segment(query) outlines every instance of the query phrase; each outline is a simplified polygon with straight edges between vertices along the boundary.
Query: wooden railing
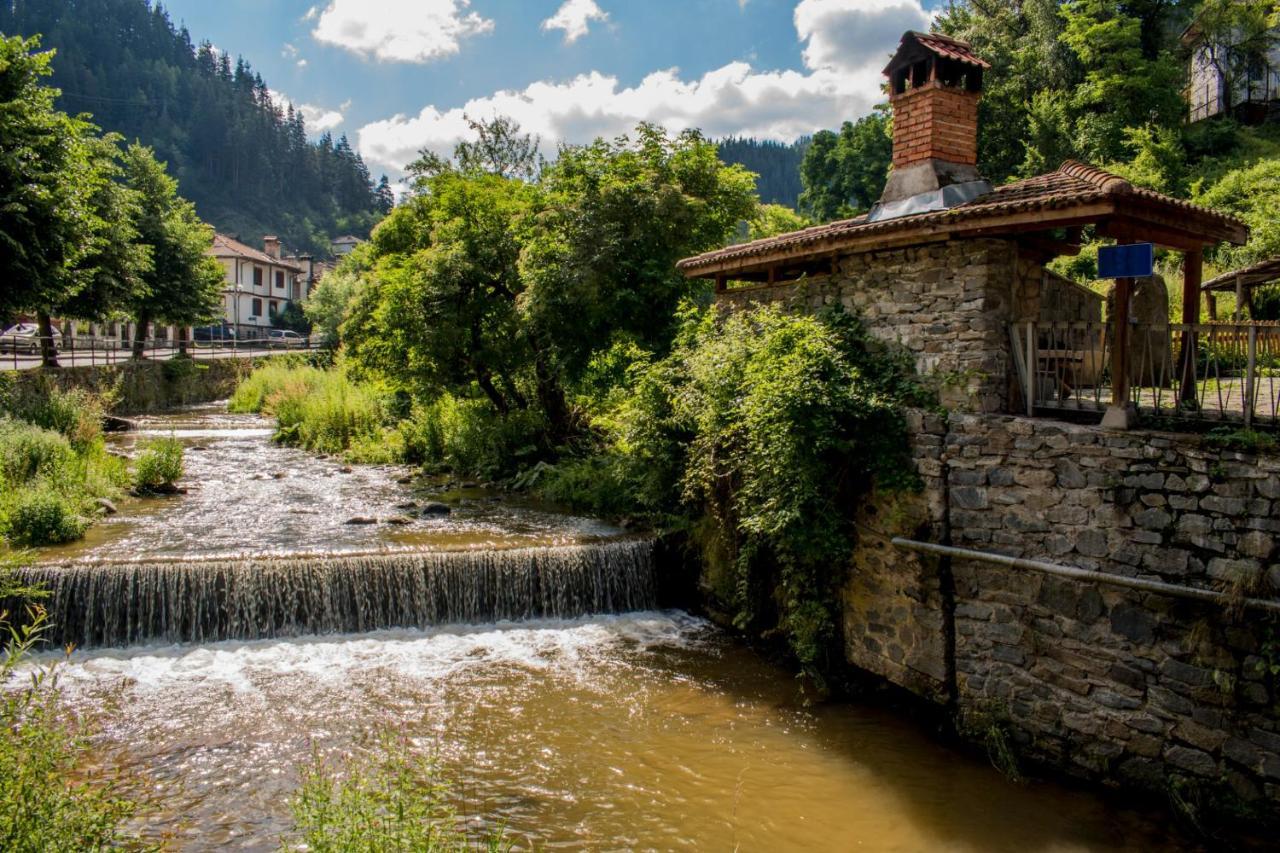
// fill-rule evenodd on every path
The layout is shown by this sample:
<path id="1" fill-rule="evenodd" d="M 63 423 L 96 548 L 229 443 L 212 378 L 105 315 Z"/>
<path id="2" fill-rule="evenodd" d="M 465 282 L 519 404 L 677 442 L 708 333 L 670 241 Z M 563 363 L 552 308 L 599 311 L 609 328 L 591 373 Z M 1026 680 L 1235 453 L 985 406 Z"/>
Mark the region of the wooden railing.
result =
<path id="1" fill-rule="evenodd" d="M 1028 414 L 1050 414 L 1056 411 L 1102 411 L 1112 404 L 1116 365 L 1123 363 L 1129 379 L 1126 397 L 1141 414 L 1169 418 L 1238 422 L 1246 426 L 1280 426 L 1280 323 L 1239 323 L 1130 325 L 1127 351 L 1120 360 L 1113 357 L 1115 334 L 1111 324 L 1079 322 L 1061 323 L 1019 322 L 1011 327 L 1011 342 L 1023 403 Z"/>

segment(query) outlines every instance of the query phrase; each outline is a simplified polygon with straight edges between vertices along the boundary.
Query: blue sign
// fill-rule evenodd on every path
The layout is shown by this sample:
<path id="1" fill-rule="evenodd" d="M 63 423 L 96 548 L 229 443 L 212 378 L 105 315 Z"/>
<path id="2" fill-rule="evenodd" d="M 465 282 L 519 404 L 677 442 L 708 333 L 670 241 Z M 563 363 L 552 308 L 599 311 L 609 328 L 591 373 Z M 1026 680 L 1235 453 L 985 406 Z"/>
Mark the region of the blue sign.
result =
<path id="1" fill-rule="evenodd" d="M 1151 243 L 1143 243 L 1103 247 L 1099 249 L 1098 260 L 1098 278 L 1108 279 L 1115 278 L 1134 278 L 1152 276 L 1154 269 L 1154 249 Z"/>

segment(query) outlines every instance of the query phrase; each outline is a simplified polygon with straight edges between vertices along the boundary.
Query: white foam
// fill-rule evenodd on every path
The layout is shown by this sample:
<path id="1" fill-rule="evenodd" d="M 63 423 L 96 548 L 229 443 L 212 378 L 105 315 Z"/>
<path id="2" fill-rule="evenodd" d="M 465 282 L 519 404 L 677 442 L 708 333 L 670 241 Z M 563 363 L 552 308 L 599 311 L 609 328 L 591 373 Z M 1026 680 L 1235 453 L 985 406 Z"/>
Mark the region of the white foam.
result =
<path id="1" fill-rule="evenodd" d="M 129 694 L 227 689 L 245 697 L 259 695 L 258 684 L 277 679 L 302 677 L 318 685 L 341 686 L 355 673 L 373 670 L 420 682 L 444 681 L 462 671 L 507 666 L 574 677 L 587 665 L 615 656 L 619 650 L 695 646 L 706 640 L 710 626 L 703 620 L 675 611 L 558 620 L 443 627 L 419 631 L 383 631 L 365 634 L 199 645 L 177 645 L 77 652 L 60 668 L 62 685 L 71 693 L 122 684 Z M 35 663 L 48 664 L 54 658 L 42 655 Z"/>

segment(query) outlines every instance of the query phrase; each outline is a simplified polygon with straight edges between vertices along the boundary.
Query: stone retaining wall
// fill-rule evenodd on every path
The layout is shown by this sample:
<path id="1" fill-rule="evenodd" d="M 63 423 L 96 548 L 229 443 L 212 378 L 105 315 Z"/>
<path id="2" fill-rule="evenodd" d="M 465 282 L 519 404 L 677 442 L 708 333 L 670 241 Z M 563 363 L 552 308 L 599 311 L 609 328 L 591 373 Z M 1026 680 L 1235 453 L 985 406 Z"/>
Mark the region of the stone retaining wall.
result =
<path id="1" fill-rule="evenodd" d="M 94 393 L 115 395 L 112 413 L 123 415 L 160 411 L 178 406 L 215 401 L 229 397 L 240 380 L 266 359 L 285 356 L 265 356 L 260 358 L 233 358 L 200 360 L 180 359 L 161 361 L 123 361 L 116 365 L 68 367 L 50 370 L 38 369 L 6 372 L 4 381 L 16 383 L 19 387 L 36 388 L 58 387 L 64 389 L 80 388 Z"/>
<path id="2" fill-rule="evenodd" d="M 1263 613 L 964 560 L 944 561 L 894 549 L 885 542 L 893 534 L 1245 596 L 1274 597 L 1280 589 L 1280 457 L 1218 450 L 1194 436 L 1141 432 L 1124 433 L 1007 416 L 952 414 L 944 427 L 939 418 L 913 418 L 913 440 L 926 491 L 900 502 L 890 524 L 882 520 L 878 533 L 864 533 L 849 578 L 845 621 L 849 661 L 933 699 L 949 693 L 962 723 L 988 731 L 992 723 L 1009 731 L 1020 753 L 1074 774 L 1114 784 L 1207 797 L 1222 808 L 1248 802 L 1275 816 L 1280 810 L 1280 694 L 1273 668 L 1280 669 L 1280 619 Z M 932 612 L 952 602 L 951 614 Z"/>

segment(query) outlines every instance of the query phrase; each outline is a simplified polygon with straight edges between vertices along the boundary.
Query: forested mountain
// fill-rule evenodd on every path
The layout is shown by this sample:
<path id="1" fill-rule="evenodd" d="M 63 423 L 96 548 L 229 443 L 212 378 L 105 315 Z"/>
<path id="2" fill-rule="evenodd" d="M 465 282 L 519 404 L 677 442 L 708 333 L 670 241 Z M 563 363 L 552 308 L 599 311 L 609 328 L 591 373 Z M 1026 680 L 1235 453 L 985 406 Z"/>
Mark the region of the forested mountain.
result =
<path id="1" fill-rule="evenodd" d="M 731 137 L 717 142 L 720 159 L 728 164 L 740 164 L 759 175 L 756 187 L 762 202 L 796 207 L 801 191 L 800 166 L 810 142 L 808 137 L 789 143 L 743 138 Z"/>
<path id="2" fill-rule="evenodd" d="M 96 125 L 152 147 L 179 181 L 180 192 L 195 203 L 200 216 L 220 229 L 255 243 L 266 233 L 279 234 L 289 247 L 327 253 L 330 237 L 348 233 L 364 236 L 389 206 L 389 190 L 374 188 L 365 164 L 343 136 L 335 142 L 327 133 L 317 142 L 309 142 L 301 113 L 275 105 L 265 82 L 246 61 L 215 51 L 207 41 L 195 46 L 185 28 L 176 30 L 164 9 L 145 0 L 0 0 L 0 34 L 42 36 L 42 48 L 56 48 L 53 83 L 63 91 L 58 105 L 69 113 L 90 113 Z"/>

